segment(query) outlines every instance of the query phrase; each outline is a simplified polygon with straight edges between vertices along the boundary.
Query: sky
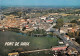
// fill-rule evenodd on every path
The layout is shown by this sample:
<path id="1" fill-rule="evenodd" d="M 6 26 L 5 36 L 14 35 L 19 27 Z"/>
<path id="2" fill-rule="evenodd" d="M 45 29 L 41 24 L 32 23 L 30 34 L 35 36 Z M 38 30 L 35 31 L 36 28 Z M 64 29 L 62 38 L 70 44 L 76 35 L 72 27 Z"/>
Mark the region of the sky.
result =
<path id="1" fill-rule="evenodd" d="M 80 6 L 80 0 L 0 0 L 0 6 Z"/>

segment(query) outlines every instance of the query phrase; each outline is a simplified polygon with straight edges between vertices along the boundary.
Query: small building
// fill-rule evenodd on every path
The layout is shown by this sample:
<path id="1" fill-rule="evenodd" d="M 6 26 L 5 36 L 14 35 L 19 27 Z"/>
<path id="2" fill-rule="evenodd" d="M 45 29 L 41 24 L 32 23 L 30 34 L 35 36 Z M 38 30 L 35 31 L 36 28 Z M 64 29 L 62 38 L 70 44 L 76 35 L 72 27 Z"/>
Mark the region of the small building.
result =
<path id="1" fill-rule="evenodd" d="M 52 17 L 48 19 L 53 20 L 55 19 Z"/>
<path id="2" fill-rule="evenodd" d="M 29 30 L 29 26 L 28 25 L 25 26 L 27 30 L 28 28 Z"/>
<path id="3" fill-rule="evenodd" d="M 68 40 L 70 40 L 70 37 L 67 35 L 65 35 L 64 38 Z"/>
<path id="4" fill-rule="evenodd" d="M 21 18 L 21 22 L 24 22 L 26 20 L 22 19 Z"/>
<path id="5" fill-rule="evenodd" d="M 68 54 L 71 55 L 76 55 L 77 56 L 78 52 L 75 48 L 69 47 L 68 50 Z"/>
<path id="6" fill-rule="evenodd" d="M 19 53 L 17 52 L 13 52 L 15 53 L 8 53 L 8 56 L 19 56 Z"/>
<path id="7" fill-rule="evenodd" d="M 32 27 L 35 29 L 38 29 L 38 27 L 36 26 Z"/>
<path id="8" fill-rule="evenodd" d="M 75 23 L 64 23 L 63 27 L 72 27 L 78 25 Z"/>
<path id="9" fill-rule="evenodd" d="M 64 34 L 69 32 L 73 32 L 73 33 L 77 31 L 79 28 L 77 27 L 72 28 L 74 27 L 61 27 L 60 30 L 60 34 L 64 33 Z"/>
<path id="10" fill-rule="evenodd" d="M 46 20 L 46 17 L 41 17 L 41 20 Z"/>
<path id="11" fill-rule="evenodd" d="M 53 20 L 46 20 L 47 23 L 53 23 Z"/>
<path id="12" fill-rule="evenodd" d="M 31 29 L 29 25 L 24 26 L 26 27 L 26 31 L 32 31 L 33 29 L 32 27 Z"/>
<path id="13" fill-rule="evenodd" d="M 52 47 L 52 51 L 57 51 L 62 50 L 66 50 L 67 46 L 58 46 L 56 47 Z"/>
<path id="14" fill-rule="evenodd" d="M 54 20 L 54 18 L 49 18 L 52 20 Z"/>
<path id="15" fill-rule="evenodd" d="M 8 29 L 8 26 L 5 26 L 5 29 Z"/>
<path id="16" fill-rule="evenodd" d="M 74 41 L 75 41 L 75 38 L 69 38 Z"/>
<path id="17" fill-rule="evenodd" d="M 60 30 L 60 34 L 64 34 L 68 32 L 66 27 L 61 27 Z"/>
<path id="18" fill-rule="evenodd" d="M 59 44 L 62 45 L 65 43 L 63 41 L 59 41 Z"/>
<path id="19" fill-rule="evenodd" d="M 3 28 L 3 25 L 0 25 L 0 28 Z"/>

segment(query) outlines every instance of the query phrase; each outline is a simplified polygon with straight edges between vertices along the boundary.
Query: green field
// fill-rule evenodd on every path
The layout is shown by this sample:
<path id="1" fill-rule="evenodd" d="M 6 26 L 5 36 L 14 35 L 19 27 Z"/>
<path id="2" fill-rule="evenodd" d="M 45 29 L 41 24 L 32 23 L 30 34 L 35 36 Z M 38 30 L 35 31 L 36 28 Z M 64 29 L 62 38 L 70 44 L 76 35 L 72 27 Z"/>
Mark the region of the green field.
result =
<path id="1" fill-rule="evenodd" d="M 12 50 L 16 49 L 16 50 L 20 48 L 24 50 L 24 51 L 29 50 L 42 49 L 47 49 L 52 47 L 50 46 L 57 46 L 58 45 L 58 41 L 59 39 L 55 37 L 29 37 L 17 34 L 18 33 L 12 32 L 7 31 L 5 32 L 0 32 L 0 51 L 1 49 L 0 56 L 2 54 L 3 55 L 7 54 L 7 53 L 12 51 Z M 19 46 L 15 47 L 17 46 L 4 46 L 5 42 L 30 42 L 30 45 L 28 46 L 23 46 L 25 47 Z M 4 53 L 6 54 L 3 54 Z"/>

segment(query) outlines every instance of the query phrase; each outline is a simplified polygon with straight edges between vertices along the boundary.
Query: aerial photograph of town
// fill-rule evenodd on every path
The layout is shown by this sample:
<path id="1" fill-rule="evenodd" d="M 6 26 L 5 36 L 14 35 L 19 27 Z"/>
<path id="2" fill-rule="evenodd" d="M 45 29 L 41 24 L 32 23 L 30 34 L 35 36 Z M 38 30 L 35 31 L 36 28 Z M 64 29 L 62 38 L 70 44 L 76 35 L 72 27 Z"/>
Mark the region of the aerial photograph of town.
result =
<path id="1" fill-rule="evenodd" d="M 0 56 L 80 56 L 80 0 L 0 0 Z"/>

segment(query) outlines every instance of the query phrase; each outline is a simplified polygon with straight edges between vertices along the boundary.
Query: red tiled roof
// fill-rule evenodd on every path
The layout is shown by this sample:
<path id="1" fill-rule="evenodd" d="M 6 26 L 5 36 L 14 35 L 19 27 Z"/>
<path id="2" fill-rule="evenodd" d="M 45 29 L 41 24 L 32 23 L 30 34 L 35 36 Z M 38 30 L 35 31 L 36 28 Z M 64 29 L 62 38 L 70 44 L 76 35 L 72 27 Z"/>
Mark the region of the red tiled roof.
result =
<path id="1" fill-rule="evenodd" d="M 49 21 L 54 21 L 52 20 L 46 20 Z"/>
<path id="2" fill-rule="evenodd" d="M 29 27 L 27 24 L 26 27 Z"/>
<path id="3" fill-rule="evenodd" d="M 64 47 L 56 47 L 54 48 L 53 46 L 52 50 L 57 50 L 55 51 L 62 50 L 66 50 L 67 47 L 66 46 Z"/>

